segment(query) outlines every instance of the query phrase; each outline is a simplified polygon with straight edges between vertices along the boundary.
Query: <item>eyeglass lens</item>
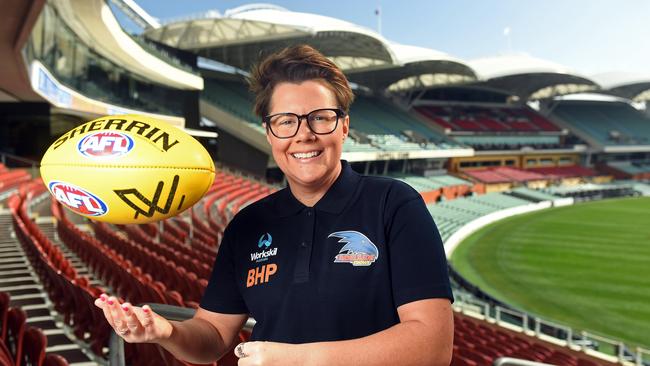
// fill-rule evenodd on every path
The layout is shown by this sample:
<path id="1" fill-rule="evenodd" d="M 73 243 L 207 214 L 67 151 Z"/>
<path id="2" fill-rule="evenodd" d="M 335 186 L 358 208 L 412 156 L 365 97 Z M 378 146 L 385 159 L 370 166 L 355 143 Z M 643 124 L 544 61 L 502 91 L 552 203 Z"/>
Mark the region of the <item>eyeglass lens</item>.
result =
<path id="1" fill-rule="evenodd" d="M 313 132 L 317 134 L 327 134 L 333 132 L 336 127 L 338 120 L 338 113 L 334 110 L 322 109 L 310 112 L 306 117 L 308 125 Z M 272 116 L 269 121 L 272 132 L 278 137 L 292 137 L 297 133 L 300 123 L 301 118 L 297 115 L 292 113 L 285 113 Z"/>

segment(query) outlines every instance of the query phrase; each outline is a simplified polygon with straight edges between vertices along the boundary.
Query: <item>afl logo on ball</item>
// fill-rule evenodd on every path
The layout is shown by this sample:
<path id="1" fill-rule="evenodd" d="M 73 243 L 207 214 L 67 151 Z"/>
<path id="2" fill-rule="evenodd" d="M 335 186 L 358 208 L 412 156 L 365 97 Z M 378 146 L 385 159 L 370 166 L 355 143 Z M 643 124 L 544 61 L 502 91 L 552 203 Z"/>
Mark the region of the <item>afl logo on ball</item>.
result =
<path id="1" fill-rule="evenodd" d="M 86 157 L 95 158 L 106 158 L 123 156 L 132 150 L 134 146 L 134 142 L 132 138 L 126 134 L 115 132 L 98 132 L 89 135 L 80 140 L 77 146 L 78 151 Z"/>
<path id="2" fill-rule="evenodd" d="M 107 205 L 100 199 L 91 193 L 73 185 L 63 182 L 51 181 L 48 186 L 55 199 L 75 212 L 87 216 L 100 216 L 105 215 L 108 211 Z"/>

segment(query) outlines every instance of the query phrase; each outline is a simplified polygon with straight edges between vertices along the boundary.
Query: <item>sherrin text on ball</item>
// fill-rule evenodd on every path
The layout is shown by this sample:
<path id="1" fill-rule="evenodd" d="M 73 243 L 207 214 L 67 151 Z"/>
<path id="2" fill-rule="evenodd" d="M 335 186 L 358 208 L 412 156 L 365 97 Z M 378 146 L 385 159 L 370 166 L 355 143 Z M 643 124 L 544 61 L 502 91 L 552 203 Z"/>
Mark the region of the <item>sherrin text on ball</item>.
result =
<path id="1" fill-rule="evenodd" d="M 150 117 L 138 115 L 116 115 L 99 118 L 76 127 L 60 137 L 48 148 L 41 162 L 41 175 L 47 187 L 56 200 L 72 211 L 95 220 L 119 224 L 150 222 L 174 216 L 196 203 L 207 191 L 214 179 L 215 169 L 211 156 L 200 143 L 181 129 Z"/>

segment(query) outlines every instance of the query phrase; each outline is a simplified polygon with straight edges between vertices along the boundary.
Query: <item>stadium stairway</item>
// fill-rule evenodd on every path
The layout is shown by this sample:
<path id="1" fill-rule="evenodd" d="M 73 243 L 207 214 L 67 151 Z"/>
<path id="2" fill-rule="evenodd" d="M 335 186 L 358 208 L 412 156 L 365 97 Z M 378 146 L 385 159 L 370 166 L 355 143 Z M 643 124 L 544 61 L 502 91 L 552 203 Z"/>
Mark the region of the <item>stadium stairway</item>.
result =
<path id="1" fill-rule="evenodd" d="M 23 249 L 13 231 L 11 212 L 3 209 L 0 214 L 0 291 L 7 293 L 10 297 L 9 307 L 19 307 L 25 312 L 27 319 L 25 325 L 41 329 L 46 338 L 46 352 L 58 354 L 67 360 L 73 366 L 94 366 L 99 364 L 95 362 L 85 353 L 84 346 L 78 342 L 72 333 L 64 327 L 61 321 L 62 316 L 56 312 L 44 292 L 43 286 L 29 262 Z"/>

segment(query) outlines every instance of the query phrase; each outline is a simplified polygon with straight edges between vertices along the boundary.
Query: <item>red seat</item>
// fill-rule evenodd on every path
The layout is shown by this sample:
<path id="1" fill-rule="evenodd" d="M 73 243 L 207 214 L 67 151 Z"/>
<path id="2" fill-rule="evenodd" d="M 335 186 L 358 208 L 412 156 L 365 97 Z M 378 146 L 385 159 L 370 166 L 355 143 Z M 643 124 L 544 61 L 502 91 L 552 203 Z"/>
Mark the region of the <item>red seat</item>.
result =
<path id="1" fill-rule="evenodd" d="M 57 354 L 47 354 L 44 361 L 42 366 L 67 366 L 69 365 L 66 359 L 61 356 Z"/>
<path id="2" fill-rule="evenodd" d="M 11 308 L 8 313 L 7 322 L 7 336 L 5 340 L 5 343 L 11 354 L 13 360 L 21 360 L 23 349 L 23 342 L 26 325 L 26 314 L 21 308 Z"/>
<path id="3" fill-rule="evenodd" d="M 578 360 L 578 366 L 598 366 L 598 364 L 592 361 L 585 359 L 582 358 Z"/>
<path id="4" fill-rule="evenodd" d="M 22 365 L 38 366 L 42 366 L 45 358 L 47 342 L 47 338 L 39 328 L 33 327 L 27 327 L 24 334 L 24 347 L 23 352 Z"/>
<path id="5" fill-rule="evenodd" d="M 10 352 L 4 342 L 0 342 L 0 365 L 14 365 L 14 361 L 13 360 Z"/>
<path id="6" fill-rule="evenodd" d="M 478 366 L 481 365 L 472 360 L 466 358 L 462 356 L 457 356 L 455 354 L 450 365 L 451 366 Z"/>
<path id="7" fill-rule="evenodd" d="M 0 341 L 4 340 L 6 336 L 7 326 L 7 317 L 9 308 L 10 296 L 5 292 L 0 292 Z"/>

